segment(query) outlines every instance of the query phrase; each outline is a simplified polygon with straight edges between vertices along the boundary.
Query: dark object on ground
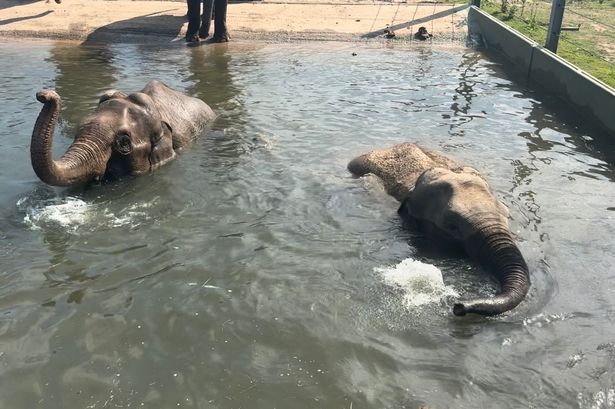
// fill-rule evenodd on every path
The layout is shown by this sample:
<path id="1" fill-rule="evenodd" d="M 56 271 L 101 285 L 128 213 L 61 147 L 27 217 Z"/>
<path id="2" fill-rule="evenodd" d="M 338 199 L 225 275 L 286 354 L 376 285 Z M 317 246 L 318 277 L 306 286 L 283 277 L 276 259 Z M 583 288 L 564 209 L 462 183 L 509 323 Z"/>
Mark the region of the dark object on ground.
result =
<path id="1" fill-rule="evenodd" d="M 194 35 L 190 37 L 186 37 L 185 40 L 189 45 L 195 45 L 200 43 L 200 39 L 198 35 Z"/>
<path id="2" fill-rule="evenodd" d="M 432 34 L 428 33 L 427 29 L 423 26 L 422 25 L 414 35 L 414 38 L 418 40 L 424 41 L 432 37 Z"/>
<path id="3" fill-rule="evenodd" d="M 207 43 L 222 43 L 227 42 L 230 40 L 230 36 L 227 32 L 226 35 L 222 36 L 217 36 L 215 35 L 205 41 Z"/>
<path id="4" fill-rule="evenodd" d="M 394 32 L 391 28 L 388 27 L 384 29 L 385 37 L 388 39 L 394 38 L 396 34 Z"/>
<path id="5" fill-rule="evenodd" d="M 561 31 L 580 31 L 581 24 L 579 23 L 576 27 L 572 26 L 565 27 L 561 27 Z"/>
<path id="6" fill-rule="evenodd" d="M 212 42 L 227 42 L 230 38 L 226 25 L 226 19 L 228 0 L 203 0 L 203 14 L 200 13 L 200 6 L 201 0 L 187 0 L 188 10 L 188 17 L 189 21 L 186 36 L 187 42 L 195 36 L 205 39 L 209 37 L 209 34 L 212 17 L 214 20 L 214 32 Z"/>

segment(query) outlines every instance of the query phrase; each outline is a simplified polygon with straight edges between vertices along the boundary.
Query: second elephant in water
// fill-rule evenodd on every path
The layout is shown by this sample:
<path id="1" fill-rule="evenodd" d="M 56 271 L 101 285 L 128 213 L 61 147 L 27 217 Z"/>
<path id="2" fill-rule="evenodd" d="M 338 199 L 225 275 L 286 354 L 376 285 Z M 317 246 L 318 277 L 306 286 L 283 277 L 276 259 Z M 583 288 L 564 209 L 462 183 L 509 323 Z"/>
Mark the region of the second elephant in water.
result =
<path id="1" fill-rule="evenodd" d="M 215 116 L 211 108 L 199 99 L 187 96 L 170 88 L 159 81 L 150 81 L 141 91 L 128 95 L 119 91 L 110 91 L 101 96 L 96 110 L 81 121 L 74 141 L 60 159 L 53 161 L 51 146 L 54 130 L 59 117 L 61 106 L 60 96 L 53 90 L 45 90 L 37 93 L 37 99 L 45 105 L 37 118 L 31 140 L 31 160 L 34 171 L 43 182 L 56 186 L 70 186 L 97 180 L 113 179 L 126 175 L 133 175 L 151 171 L 173 159 L 178 151 L 190 144 L 193 140 Z"/>
<path id="2" fill-rule="evenodd" d="M 388 193 L 401 202 L 399 213 L 403 219 L 415 222 L 430 238 L 461 244 L 467 253 L 495 276 L 501 284 L 501 288 L 494 297 L 471 299 L 457 302 L 452 309 L 455 315 L 474 313 L 484 315 L 496 315 L 515 308 L 525 297 L 530 287 L 528 267 L 510 232 L 508 224 L 508 212 L 505 206 L 496 199 L 487 183 L 477 170 L 460 165 L 440 153 L 428 150 L 414 144 L 407 143 L 373 151 L 353 159 L 347 167 L 355 175 L 360 176 L 371 173 L 381 178 Z"/>

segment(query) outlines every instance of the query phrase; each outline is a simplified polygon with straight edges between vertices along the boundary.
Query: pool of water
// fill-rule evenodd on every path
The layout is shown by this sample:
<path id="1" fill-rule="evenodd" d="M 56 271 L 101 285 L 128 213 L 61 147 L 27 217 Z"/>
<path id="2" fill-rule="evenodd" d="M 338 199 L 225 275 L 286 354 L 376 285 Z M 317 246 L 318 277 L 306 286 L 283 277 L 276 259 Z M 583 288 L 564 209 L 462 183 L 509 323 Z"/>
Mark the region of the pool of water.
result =
<path id="1" fill-rule="evenodd" d="M 191 48 L 144 45 L 81 46 L 69 43 L 0 41 L 0 67 L 2 88 L 0 149 L 0 408 L 419 408 L 615 408 L 615 145 L 560 104 L 514 83 L 500 64 L 473 49 L 351 43 L 240 44 Z M 352 179 L 345 164 L 359 153 L 405 141 L 419 142 L 480 169 L 511 213 L 511 225 L 531 270 L 532 288 L 525 302 L 512 312 L 494 318 L 452 317 L 451 308 L 457 294 L 490 293 L 494 285 L 468 260 L 428 250 L 416 233 L 404 230 L 396 214 L 397 204 L 373 178 Z M 53 144 L 56 156 L 66 149 L 80 119 L 94 108 L 100 94 L 110 88 L 137 91 L 151 78 L 207 101 L 220 116 L 189 151 L 153 174 L 83 189 L 49 188 L 35 177 L 29 161 L 29 140 L 40 105 L 33 96 L 42 88 L 55 88 L 63 99 L 62 119 Z"/>

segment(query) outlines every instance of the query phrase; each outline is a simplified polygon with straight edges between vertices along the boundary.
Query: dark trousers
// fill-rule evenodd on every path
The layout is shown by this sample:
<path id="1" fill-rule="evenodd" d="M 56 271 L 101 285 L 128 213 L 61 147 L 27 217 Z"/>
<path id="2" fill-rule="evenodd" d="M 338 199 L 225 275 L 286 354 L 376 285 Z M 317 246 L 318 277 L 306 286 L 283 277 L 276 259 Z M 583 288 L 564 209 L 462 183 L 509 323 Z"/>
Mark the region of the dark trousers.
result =
<path id="1" fill-rule="evenodd" d="M 203 13 L 201 17 L 200 12 L 200 6 L 201 0 L 187 0 L 188 10 L 188 17 L 189 21 L 186 36 L 190 38 L 198 33 L 202 37 L 206 37 L 209 33 L 212 16 L 214 13 L 214 39 L 227 38 L 228 34 L 226 24 L 227 4 L 227 0 L 203 0 Z"/>

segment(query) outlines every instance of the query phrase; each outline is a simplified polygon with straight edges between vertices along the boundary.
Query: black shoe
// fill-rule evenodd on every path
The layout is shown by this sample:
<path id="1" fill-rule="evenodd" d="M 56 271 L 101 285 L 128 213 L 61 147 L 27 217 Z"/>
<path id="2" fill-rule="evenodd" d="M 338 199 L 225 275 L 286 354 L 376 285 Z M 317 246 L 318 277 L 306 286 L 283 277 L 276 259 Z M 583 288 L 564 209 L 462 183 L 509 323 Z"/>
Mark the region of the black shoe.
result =
<path id="1" fill-rule="evenodd" d="M 221 43 L 228 42 L 230 39 L 230 35 L 227 33 L 223 35 L 218 35 L 214 34 L 214 36 L 208 40 L 206 41 L 209 43 Z"/>
<path id="2" fill-rule="evenodd" d="M 199 36 L 195 34 L 194 35 L 186 36 L 185 41 L 186 41 L 188 45 L 198 45 L 200 42 Z"/>

